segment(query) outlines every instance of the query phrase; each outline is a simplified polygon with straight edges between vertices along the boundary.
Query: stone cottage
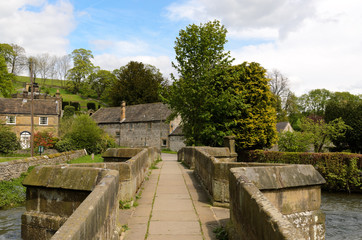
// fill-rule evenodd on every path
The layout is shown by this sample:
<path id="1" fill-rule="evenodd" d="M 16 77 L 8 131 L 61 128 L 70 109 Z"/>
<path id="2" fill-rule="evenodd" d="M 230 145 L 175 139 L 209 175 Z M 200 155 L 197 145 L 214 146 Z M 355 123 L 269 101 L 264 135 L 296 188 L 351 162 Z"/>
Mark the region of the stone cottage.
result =
<path id="1" fill-rule="evenodd" d="M 16 134 L 20 140 L 23 149 L 30 147 L 31 123 L 31 94 L 24 90 L 23 94 L 16 94 L 11 98 L 0 98 L 0 123 L 12 126 L 12 129 Z M 34 94 L 33 104 L 34 110 L 34 116 L 33 120 L 34 124 L 34 132 L 43 131 L 48 131 L 53 132 L 54 136 L 58 136 L 59 124 L 61 113 L 62 100 L 58 92 L 55 97 L 37 94 Z"/>
<path id="2" fill-rule="evenodd" d="M 165 123 L 171 112 L 168 106 L 162 103 L 154 103 L 126 106 L 126 102 L 123 102 L 121 107 L 101 108 L 92 115 L 92 117 L 100 127 L 106 131 L 109 135 L 113 137 L 120 146 L 135 147 L 150 146 L 162 149 L 170 148 L 170 144 L 169 135 L 179 126 L 181 119 L 178 117 L 173 120 L 169 123 Z"/>

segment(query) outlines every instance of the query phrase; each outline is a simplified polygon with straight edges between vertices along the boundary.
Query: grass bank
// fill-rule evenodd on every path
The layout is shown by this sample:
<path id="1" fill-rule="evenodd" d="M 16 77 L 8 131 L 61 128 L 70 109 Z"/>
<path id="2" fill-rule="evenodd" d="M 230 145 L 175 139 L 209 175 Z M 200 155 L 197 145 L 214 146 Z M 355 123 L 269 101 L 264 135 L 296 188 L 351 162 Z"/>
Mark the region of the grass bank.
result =
<path id="1" fill-rule="evenodd" d="M 22 173 L 20 177 L 18 178 L 13 179 L 9 181 L 0 181 L 0 209 L 3 209 L 15 207 L 24 204 L 26 197 L 26 188 L 21 184 L 24 179 L 31 171 L 34 167 L 29 167 L 28 171 L 26 173 Z"/>
<path id="2" fill-rule="evenodd" d="M 93 160 L 91 155 L 89 155 L 83 156 L 79 158 L 75 159 L 72 160 L 68 162 L 69 164 L 84 163 L 95 163 L 104 162 L 104 160 L 101 156 L 101 154 L 96 154 L 98 155 L 94 155 L 94 159 Z"/>

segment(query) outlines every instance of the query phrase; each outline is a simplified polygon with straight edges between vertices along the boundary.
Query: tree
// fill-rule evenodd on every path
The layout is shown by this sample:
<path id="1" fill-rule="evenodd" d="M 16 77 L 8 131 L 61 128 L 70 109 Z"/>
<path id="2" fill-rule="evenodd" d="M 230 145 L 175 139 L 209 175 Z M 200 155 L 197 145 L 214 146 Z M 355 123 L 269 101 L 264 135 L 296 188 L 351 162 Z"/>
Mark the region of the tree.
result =
<path id="1" fill-rule="evenodd" d="M 45 85 L 45 82 L 47 78 L 50 74 L 51 70 L 51 58 L 49 54 L 47 53 L 43 53 L 45 54 L 38 55 L 34 58 L 37 60 L 35 60 L 37 72 L 38 72 L 43 81 L 43 85 Z"/>
<path id="2" fill-rule="evenodd" d="M 15 44 L 11 44 L 11 45 L 13 49 L 13 54 L 11 57 L 11 61 L 10 66 L 11 64 L 11 70 L 10 72 L 15 75 L 17 75 L 20 73 L 26 68 L 27 62 L 28 61 L 26 56 L 24 48 L 20 46 Z"/>
<path id="3" fill-rule="evenodd" d="M 92 52 L 89 50 L 84 49 L 80 48 L 81 49 L 74 49 L 71 55 L 72 56 L 73 62 L 74 67 L 69 70 L 67 74 L 68 79 L 72 81 L 71 85 L 72 83 L 71 89 L 73 93 L 78 93 L 80 89 L 81 85 L 82 82 L 86 80 L 86 79 L 93 71 L 95 67 L 91 61 L 93 57 Z"/>
<path id="4" fill-rule="evenodd" d="M 99 70 L 89 75 L 88 80 L 90 84 L 91 89 L 95 91 L 97 95 L 97 99 L 104 98 L 102 99 L 107 99 L 108 92 L 108 90 L 106 94 L 105 92 L 106 88 L 111 86 L 112 85 L 113 85 L 116 80 L 116 79 L 115 75 L 110 72 L 106 70 Z M 129 79 L 132 80 L 136 81 L 136 79 Z"/>
<path id="5" fill-rule="evenodd" d="M 5 59 L 0 53 L 0 93 L 5 97 L 10 97 L 13 87 L 12 82 L 14 79 L 15 78 L 13 74 L 9 73 L 8 74 L 8 70 Z"/>
<path id="6" fill-rule="evenodd" d="M 4 43 L 0 44 L 0 55 L 2 55 L 6 63 L 6 64 L 10 64 L 12 59 L 12 55 L 14 55 L 14 51 L 12 46 L 8 44 Z"/>
<path id="7" fill-rule="evenodd" d="M 179 79 L 172 75 L 173 82 L 169 94 L 165 93 L 164 97 L 164 101 L 169 104 L 173 112 L 173 116 L 180 114 L 183 122 L 183 130 L 186 135 L 187 144 L 192 145 L 199 145 L 204 144 L 202 140 L 201 134 L 203 123 L 210 122 L 209 104 L 212 100 L 210 97 L 214 87 L 212 82 L 220 71 L 229 67 L 232 61 L 229 52 L 224 52 L 224 46 L 227 41 L 226 38 L 227 29 L 216 20 L 198 26 L 194 24 L 187 26 L 185 30 L 180 30 L 179 35 L 176 39 L 175 43 L 176 63 L 171 63 L 178 73 Z"/>
<path id="8" fill-rule="evenodd" d="M 304 94 L 298 99 L 299 105 L 303 114 L 306 116 L 312 115 L 319 116 L 324 116 L 325 112 L 325 109 L 327 102 L 331 96 L 331 92 L 325 89 L 316 89 L 308 92 L 308 94 Z"/>
<path id="9" fill-rule="evenodd" d="M 125 66 L 118 69 L 113 72 L 116 78 L 110 90 L 109 95 L 112 106 L 120 106 L 122 101 L 126 101 L 130 105 L 156 102 L 160 101 L 159 90 L 167 85 L 167 81 L 163 77 L 159 70 L 155 67 L 151 65 L 146 65 L 140 62 L 131 61 Z"/>
<path id="10" fill-rule="evenodd" d="M 330 145 L 334 139 L 340 138 L 344 136 L 346 132 L 350 127 L 340 118 L 335 119 L 327 123 L 322 119 L 314 120 L 310 118 L 305 118 L 302 122 L 302 132 L 309 134 L 312 143 L 314 147 L 314 152 L 322 152 L 324 149 L 324 147 Z"/>
<path id="11" fill-rule="evenodd" d="M 312 142 L 311 143 L 311 138 L 309 133 L 307 134 L 300 132 L 293 132 L 285 131 L 287 132 L 283 132 L 279 133 L 278 143 L 278 147 L 280 151 L 287 152 L 304 152 L 308 151 L 309 147 Z"/>
<path id="12" fill-rule="evenodd" d="M 57 59 L 56 65 L 58 76 L 60 80 L 64 80 L 66 79 L 66 76 L 68 71 L 71 67 L 71 56 L 69 55 L 65 55 L 60 57 Z M 62 82 L 62 87 L 63 85 L 63 81 Z"/>
<path id="13" fill-rule="evenodd" d="M 338 118 L 342 118 L 346 124 L 352 128 L 347 129 L 346 135 L 333 139 L 333 144 L 336 146 L 335 150 L 340 151 L 349 150 L 353 152 L 360 153 L 362 152 L 362 112 L 362 97 L 345 92 L 337 92 L 332 95 L 326 106 L 325 115 L 325 119 L 327 123 L 334 120 Z"/>

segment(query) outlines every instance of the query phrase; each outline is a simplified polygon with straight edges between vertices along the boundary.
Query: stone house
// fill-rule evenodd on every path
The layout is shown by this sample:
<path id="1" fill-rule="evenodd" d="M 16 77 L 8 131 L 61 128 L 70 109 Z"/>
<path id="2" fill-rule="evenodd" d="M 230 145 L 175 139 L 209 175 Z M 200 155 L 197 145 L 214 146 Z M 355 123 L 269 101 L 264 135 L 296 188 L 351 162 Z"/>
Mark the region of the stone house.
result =
<path id="1" fill-rule="evenodd" d="M 123 102 L 121 107 L 101 108 L 92 115 L 92 117 L 98 125 L 100 127 L 112 137 L 115 139 L 117 144 L 121 146 L 132 147 L 140 147 L 145 146 L 156 147 L 160 149 L 165 149 L 171 147 L 169 136 L 179 125 L 182 120 L 178 117 L 169 123 L 165 123 L 171 112 L 168 106 L 162 103 L 154 103 L 134 105 L 128 106 Z"/>
<path id="2" fill-rule="evenodd" d="M 11 98 L 0 98 L 0 123 L 12 126 L 12 129 L 20 140 L 22 148 L 30 148 L 31 122 L 31 95 L 26 91 L 22 94 L 16 94 Z M 62 100 L 58 92 L 55 97 L 37 94 L 34 94 L 33 104 L 34 110 L 34 116 L 33 120 L 35 133 L 39 131 L 48 131 L 53 132 L 54 136 L 58 136 L 59 124 L 61 113 Z"/>
<path id="3" fill-rule="evenodd" d="M 186 146 L 184 142 L 185 140 L 184 135 L 182 131 L 182 127 L 180 126 L 178 126 L 174 131 L 170 133 L 169 138 L 169 144 L 170 144 L 169 148 L 174 151 L 178 151 L 182 148 Z"/>

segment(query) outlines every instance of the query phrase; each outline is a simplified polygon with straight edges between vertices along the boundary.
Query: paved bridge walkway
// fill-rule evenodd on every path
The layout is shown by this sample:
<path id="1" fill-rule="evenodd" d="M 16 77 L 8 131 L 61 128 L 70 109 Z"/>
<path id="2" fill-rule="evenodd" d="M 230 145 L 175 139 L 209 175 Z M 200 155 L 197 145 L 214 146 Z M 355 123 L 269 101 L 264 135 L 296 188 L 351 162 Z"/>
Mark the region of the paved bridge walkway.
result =
<path id="1" fill-rule="evenodd" d="M 212 207 L 204 190 L 195 178 L 193 172 L 177 162 L 177 154 L 162 154 L 162 161 L 158 165 L 158 169 L 154 169 L 148 180 L 143 184 L 141 198 L 137 200 L 138 206 L 130 210 L 121 210 L 122 225 L 127 225 L 128 229 L 120 239 L 133 240 L 153 239 L 162 240 L 166 239 L 169 240 L 191 240 L 216 239 L 212 230 L 225 223 L 229 217 L 228 209 Z"/>

